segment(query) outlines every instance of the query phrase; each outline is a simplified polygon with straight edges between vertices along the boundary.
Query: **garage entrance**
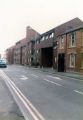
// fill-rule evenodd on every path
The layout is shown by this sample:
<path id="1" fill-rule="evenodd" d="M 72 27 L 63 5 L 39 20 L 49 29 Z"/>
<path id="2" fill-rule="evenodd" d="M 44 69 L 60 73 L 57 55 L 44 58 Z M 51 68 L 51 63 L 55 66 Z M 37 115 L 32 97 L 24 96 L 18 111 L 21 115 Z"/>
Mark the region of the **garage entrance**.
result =
<path id="1" fill-rule="evenodd" d="M 64 72 L 65 70 L 65 54 L 59 54 L 58 57 L 58 72 Z"/>
<path id="2" fill-rule="evenodd" d="M 52 67 L 53 65 L 53 48 L 51 47 L 47 48 L 42 48 L 41 51 L 41 59 L 42 57 L 41 62 L 41 66 L 46 67 Z"/>

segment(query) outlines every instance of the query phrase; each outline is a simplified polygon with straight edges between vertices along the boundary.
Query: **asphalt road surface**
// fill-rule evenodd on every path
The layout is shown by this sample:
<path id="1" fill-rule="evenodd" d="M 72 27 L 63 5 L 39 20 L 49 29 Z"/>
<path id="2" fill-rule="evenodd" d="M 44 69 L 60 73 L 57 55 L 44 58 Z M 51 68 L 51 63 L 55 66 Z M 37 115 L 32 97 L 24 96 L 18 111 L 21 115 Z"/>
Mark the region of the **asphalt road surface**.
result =
<path id="1" fill-rule="evenodd" d="M 9 66 L 5 69 L 1 69 L 0 72 L 0 76 L 5 82 L 7 86 L 11 92 L 15 100 L 24 116 L 26 120 L 83 120 L 83 81 L 81 80 L 69 78 L 57 75 L 57 74 L 53 75 L 49 73 L 38 70 L 34 68 L 30 68 L 21 66 L 11 65 L 13 66 Z"/>

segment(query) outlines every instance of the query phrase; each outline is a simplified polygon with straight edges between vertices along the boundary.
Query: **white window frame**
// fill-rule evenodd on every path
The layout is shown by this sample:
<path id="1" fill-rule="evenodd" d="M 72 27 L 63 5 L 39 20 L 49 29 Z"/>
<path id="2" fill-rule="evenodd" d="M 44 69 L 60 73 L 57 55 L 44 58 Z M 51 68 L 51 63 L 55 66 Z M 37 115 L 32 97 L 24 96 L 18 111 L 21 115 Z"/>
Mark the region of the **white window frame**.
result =
<path id="1" fill-rule="evenodd" d="M 37 53 L 40 51 L 36 50 Z"/>
<path id="2" fill-rule="evenodd" d="M 72 47 L 76 47 L 76 34 L 77 33 L 73 32 L 71 34 L 71 41 L 70 46 Z M 75 36 L 72 36 L 73 35 Z M 74 38 L 73 39 L 73 37 L 74 37 Z M 73 44 L 73 42 L 74 42 L 74 43 Z"/>
<path id="3" fill-rule="evenodd" d="M 54 33 L 51 33 L 49 37 L 49 38 L 53 38 L 54 37 Z"/>
<path id="4" fill-rule="evenodd" d="M 44 35 L 41 39 L 41 41 L 44 41 L 45 39 Z"/>
<path id="5" fill-rule="evenodd" d="M 39 44 L 39 43 L 38 39 L 36 43 Z"/>
<path id="6" fill-rule="evenodd" d="M 30 53 L 31 55 L 31 51 L 30 49 Z"/>
<path id="7" fill-rule="evenodd" d="M 48 34 L 46 37 L 46 41 L 48 38 Z"/>
<path id="8" fill-rule="evenodd" d="M 62 35 L 60 38 L 60 49 L 63 49 L 64 47 L 64 37 Z"/>
<path id="9" fill-rule="evenodd" d="M 75 67 L 76 59 L 76 54 L 75 53 L 71 53 L 70 56 L 70 67 L 74 68 Z M 73 66 L 72 64 L 73 61 Z"/>
<path id="10" fill-rule="evenodd" d="M 54 33 L 52 33 L 52 39 L 54 37 Z"/>
<path id="11" fill-rule="evenodd" d="M 31 62 L 31 57 L 30 59 L 30 64 Z"/>

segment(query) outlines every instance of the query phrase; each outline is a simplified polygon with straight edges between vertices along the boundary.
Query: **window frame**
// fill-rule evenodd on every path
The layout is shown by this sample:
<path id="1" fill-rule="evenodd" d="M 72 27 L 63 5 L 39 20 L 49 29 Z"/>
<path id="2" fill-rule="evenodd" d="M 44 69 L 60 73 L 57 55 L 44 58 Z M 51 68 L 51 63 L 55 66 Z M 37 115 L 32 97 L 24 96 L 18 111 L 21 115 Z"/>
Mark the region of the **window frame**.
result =
<path id="1" fill-rule="evenodd" d="M 76 47 L 76 32 L 72 32 L 70 38 L 71 38 L 70 47 Z M 72 37 L 73 34 L 74 36 Z M 74 37 L 74 38 L 73 38 Z M 73 43 L 74 42 L 74 43 Z"/>
<path id="2" fill-rule="evenodd" d="M 60 49 L 64 49 L 64 36 L 61 36 L 59 40 L 60 40 Z M 62 42 L 62 40 L 63 40 L 63 41 Z"/>
<path id="3" fill-rule="evenodd" d="M 76 54 L 74 53 L 72 53 L 68 56 L 70 56 L 69 59 L 70 60 L 69 63 L 69 67 L 74 68 L 75 68 L 76 62 Z M 72 65 L 72 61 L 73 59 L 73 64 L 75 65 Z M 72 59 L 72 57 L 73 57 L 73 58 Z"/>

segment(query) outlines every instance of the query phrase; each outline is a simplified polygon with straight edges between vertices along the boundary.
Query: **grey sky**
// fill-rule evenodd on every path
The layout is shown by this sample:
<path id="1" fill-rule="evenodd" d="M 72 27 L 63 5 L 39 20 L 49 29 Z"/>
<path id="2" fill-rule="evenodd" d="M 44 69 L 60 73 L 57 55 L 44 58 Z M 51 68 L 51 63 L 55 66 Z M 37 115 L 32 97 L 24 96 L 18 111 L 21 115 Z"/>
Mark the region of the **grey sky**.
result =
<path id="1" fill-rule="evenodd" d="M 83 5 L 83 0 L 0 0 L 0 53 L 1 53 L 7 48 L 11 46 L 17 41 L 25 37 L 25 34 L 26 26 L 30 26 L 39 32 L 42 33 L 56 26 L 69 20 L 73 18 L 78 17 L 83 20 L 83 15 L 82 11 Z"/>

